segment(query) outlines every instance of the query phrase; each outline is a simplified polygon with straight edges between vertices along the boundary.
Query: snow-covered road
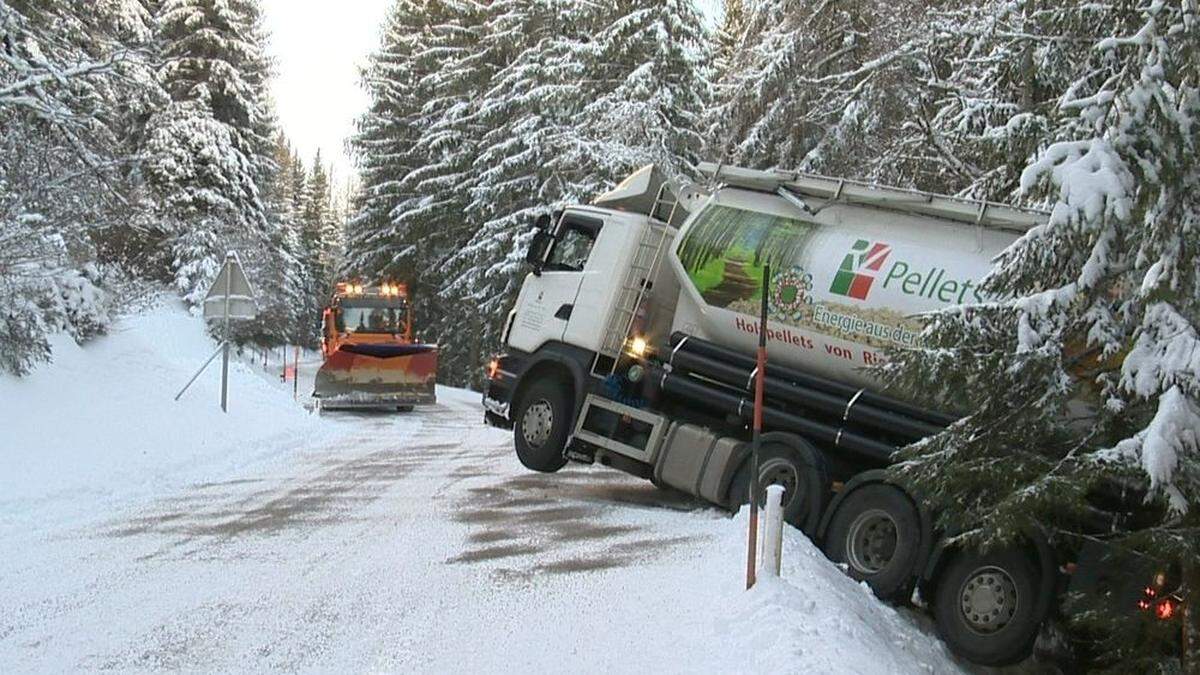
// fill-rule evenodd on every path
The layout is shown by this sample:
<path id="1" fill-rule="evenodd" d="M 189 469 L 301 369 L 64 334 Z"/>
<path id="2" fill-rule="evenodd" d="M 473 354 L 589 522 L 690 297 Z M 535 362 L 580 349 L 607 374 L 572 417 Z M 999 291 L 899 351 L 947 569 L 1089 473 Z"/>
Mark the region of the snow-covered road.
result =
<path id="1" fill-rule="evenodd" d="M 217 483 L 203 483 L 81 530 L 54 533 L 11 556 L 5 567 L 5 600 L 22 599 L 0 622 L 0 645 L 16 669 L 197 668 L 370 669 L 494 667 L 501 653 L 547 670 L 568 656 L 551 645 L 597 626 L 576 625 L 586 614 L 565 617 L 535 601 L 537 595 L 564 596 L 585 606 L 607 604 L 568 578 L 571 572 L 621 566 L 665 555 L 700 535 L 668 531 L 625 517 L 610 525 L 605 512 L 662 508 L 654 489 L 617 475 L 541 477 L 513 471 L 509 436 L 481 428 L 479 408 L 451 400 L 436 411 L 411 416 L 356 414 L 335 422 L 343 433 L 270 472 L 249 474 Z M 495 585 L 526 586 L 535 575 L 543 582 L 529 593 L 496 592 Z M 635 625 L 619 632 L 637 634 Z M 627 658 L 618 648 L 612 658 Z"/>
<path id="2" fill-rule="evenodd" d="M 555 475 L 530 474 L 516 462 L 509 433 L 483 427 L 477 394 L 442 388 L 439 407 L 410 414 L 338 413 L 291 419 L 238 443 L 229 440 L 242 422 L 218 413 L 178 432 L 177 448 L 161 439 L 180 409 L 168 397 L 139 425 L 115 413 L 131 406 L 116 399 L 112 414 L 89 417 L 94 443 L 81 447 L 78 429 L 62 435 L 35 418 L 37 406 L 15 423 L 15 438 L 45 438 L 44 453 L 29 455 L 14 444 L 0 455 L 0 538 L 0 672 L 88 670 L 490 672 L 958 672 L 958 667 L 938 641 L 839 573 L 797 532 L 785 541 L 785 584 L 762 583 L 752 594 L 741 591 L 745 522 L 640 480 L 596 467 L 570 467 Z M 109 366 L 95 356 L 153 351 L 152 344 L 115 351 L 131 334 L 62 361 L 26 383 L 0 382 L 0 398 L 36 400 L 38 386 L 63 397 L 56 376 L 81 382 L 80 403 L 99 400 L 74 371 L 120 368 L 123 377 L 177 378 L 188 369 L 152 359 Z M 290 404 L 290 397 L 244 372 L 238 383 L 242 408 Z M 275 418 L 245 413 L 261 428 Z"/>

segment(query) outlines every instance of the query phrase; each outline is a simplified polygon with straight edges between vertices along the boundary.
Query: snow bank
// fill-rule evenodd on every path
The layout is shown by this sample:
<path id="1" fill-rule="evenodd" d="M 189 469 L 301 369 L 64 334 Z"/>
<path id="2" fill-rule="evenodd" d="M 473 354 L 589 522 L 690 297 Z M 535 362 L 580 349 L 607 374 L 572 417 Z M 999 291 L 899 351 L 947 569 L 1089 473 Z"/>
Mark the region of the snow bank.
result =
<path id="1" fill-rule="evenodd" d="M 748 515 L 744 509 L 735 519 L 720 526 L 720 541 L 709 550 L 721 556 L 708 556 L 692 574 L 680 575 L 701 592 L 713 592 L 711 616 L 722 617 L 710 622 L 698 644 L 718 647 L 695 664 L 709 672 L 884 673 L 957 673 L 962 671 L 942 642 L 933 634 L 923 632 L 914 622 L 914 618 L 878 601 L 866 585 L 854 582 L 829 561 L 800 531 L 785 528 L 782 578 L 761 578 L 752 591 L 743 590 Z"/>
<path id="2" fill-rule="evenodd" d="M 52 338 L 54 361 L 24 378 L 0 376 L 0 401 L 4 422 L 0 445 L 0 527 L 16 525 L 28 520 L 85 515 L 103 503 L 120 502 L 170 489 L 197 476 L 197 468 L 207 475 L 229 471 L 295 444 L 318 429 L 321 422 L 292 401 L 291 396 L 268 383 L 250 366 L 235 361 L 230 368 L 230 412 L 224 415 L 219 408 L 219 361 L 214 363 L 178 403 L 172 398 L 217 346 L 204 332 L 202 322 L 174 302 L 119 321 L 110 334 L 81 347 L 65 334 Z"/>
<path id="3" fill-rule="evenodd" d="M 377 669 L 440 672 L 507 671 L 548 674 L 565 670 L 601 673 L 657 673 L 952 674 L 965 672 L 932 631 L 922 630 L 923 617 L 882 604 L 867 587 L 848 578 L 799 532 L 789 527 L 784 536 L 782 579 L 763 579 L 750 592 L 744 589 L 747 515 L 729 519 L 714 511 L 675 512 L 655 507 L 613 510 L 587 522 L 604 527 L 626 527 L 639 534 L 612 547 L 608 557 L 596 553 L 605 543 L 557 542 L 538 557 L 545 569 L 557 569 L 582 560 L 592 561 L 599 569 L 570 574 L 535 573 L 512 589 L 504 576 L 479 576 L 444 607 L 436 618 L 418 620 L 421 634 L 402 633 L 418 643 L 445 635 L 480 636 L 471 646 L 430 652 L 418 666 L 407 654 L 383 661 Z M 502 557 L 485 565 L 497 573 L 520 565 L 515 557 Z M 637 562 L 621 560 L 631 554 Z"/>

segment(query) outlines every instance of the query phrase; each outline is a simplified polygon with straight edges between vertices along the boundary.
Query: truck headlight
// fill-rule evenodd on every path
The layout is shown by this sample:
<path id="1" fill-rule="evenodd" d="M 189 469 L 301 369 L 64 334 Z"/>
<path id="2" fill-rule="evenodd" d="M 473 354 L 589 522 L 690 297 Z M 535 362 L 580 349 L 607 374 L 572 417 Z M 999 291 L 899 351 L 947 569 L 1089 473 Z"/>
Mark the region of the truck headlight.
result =
<path id="1" fill-rule="evenodd" d="M 628 350 L 631 355 L 640 358 L 644 358 L 648 346 L 646 340 L 642 337 L 638 336 L 633 338 L 630 342 Z"/>

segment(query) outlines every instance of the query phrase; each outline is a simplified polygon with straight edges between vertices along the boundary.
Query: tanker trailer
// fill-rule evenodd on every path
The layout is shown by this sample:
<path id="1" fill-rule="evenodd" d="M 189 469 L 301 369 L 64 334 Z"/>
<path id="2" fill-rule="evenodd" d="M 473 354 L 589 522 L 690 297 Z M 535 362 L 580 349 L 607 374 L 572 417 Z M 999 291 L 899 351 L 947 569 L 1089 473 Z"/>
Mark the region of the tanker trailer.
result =
<path id="1" fill-rule="evenodd" d="M 526 259 L 531 267 L 502 333 L 507 352 L 492 361 L 483 402 L 489 424 L 513 429 L 517 457 L 529 469 L 552 473 L 571 461 L 609 466 L 731 509 L 749 501 L 749 446 L 759 305 L 764 292 L 769 298 L 768 349 L 760 483 L 784 485 L 784 516 L 883 598 L 906 599 L 919 583 L 935 608 L 940 632 L 956 652 L 981 664 L 1006 664 L 1027 656 L 1042 621 L 1052 609 L 1062 561 L 1033 527 L 1027 548 L 978 553 L 950 549 L 917 495 L 889 482 L 885 471 L 897 449 L 944 429 L 955 417 L 873 391 L 867 367 L 879 362 L 885 347 L 918 345 L 918 313 L 988 300 L 980 286 L 994 256 L 1046 216 L 1008 206 L 788 172 L 765 172 L 704 164 L 711 188 L 676 186 L 648 166 L 591 204 L 570 207 L 540 218 Z M 762 288 L 763 265 L 777 271 L 770 288 Z"/>

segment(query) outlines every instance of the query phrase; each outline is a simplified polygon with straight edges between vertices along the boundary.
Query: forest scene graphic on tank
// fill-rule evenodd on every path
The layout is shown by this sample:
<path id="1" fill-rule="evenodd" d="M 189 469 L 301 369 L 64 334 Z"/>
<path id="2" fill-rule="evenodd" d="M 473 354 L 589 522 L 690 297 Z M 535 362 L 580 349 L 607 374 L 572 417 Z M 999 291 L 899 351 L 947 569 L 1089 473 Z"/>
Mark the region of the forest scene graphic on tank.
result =
<path id="1" fill-rule="evenodd" d="M 877 242 L 873 244 L 866 240 L 858 239 L 844 258 L 830 288 L 831 293 L 860 300 L 866 300 L 877 275 L 893 250 L 889 245 Z"/>

